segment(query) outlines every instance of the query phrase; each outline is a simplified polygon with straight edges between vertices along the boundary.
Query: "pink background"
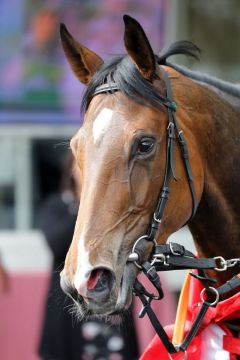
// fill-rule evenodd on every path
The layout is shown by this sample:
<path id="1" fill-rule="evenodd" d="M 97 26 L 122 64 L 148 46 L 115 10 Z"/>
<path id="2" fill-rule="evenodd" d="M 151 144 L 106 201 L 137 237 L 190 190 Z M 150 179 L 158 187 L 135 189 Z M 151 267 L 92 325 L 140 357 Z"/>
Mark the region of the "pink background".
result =
<path id="1" fill-rule="evenodd" d="M 0 294 L 0 360 L 39 360 L 37 353 L 38 342 L 41 325 L 43 310 L 45 295 L 47 289 L 48 279 L 47 273 L 31 274 L 10 274 L 11 287 L 8 294 Z"/>
<path id="2" fill-rule="evenodd" d="M 0 299 L 0 360 L 39 360 L 37 353 L 38 344 L 40 333 L 45 298 L 48 282 L 48 274 L 42 272 L 33 274 L 15 273 L 11 273 L 10 278 L 11 288 L 7 294 L 1 294 Z M 138 314 L 141 308 L 140 303 L 135 298 L 135 317 L 136 329 L 138 337 L 141 354 L 155 334 L 151 324 L 147 318 L 139 319 Z M 165 291 L 165 298 L 160 302 L 156 302 L 153 306 L 157 315 L 164 325 L 170 323 L 174 320 L 175 308 L 175 302 L 172 295 L 168 292 L 163 284 Z"/>

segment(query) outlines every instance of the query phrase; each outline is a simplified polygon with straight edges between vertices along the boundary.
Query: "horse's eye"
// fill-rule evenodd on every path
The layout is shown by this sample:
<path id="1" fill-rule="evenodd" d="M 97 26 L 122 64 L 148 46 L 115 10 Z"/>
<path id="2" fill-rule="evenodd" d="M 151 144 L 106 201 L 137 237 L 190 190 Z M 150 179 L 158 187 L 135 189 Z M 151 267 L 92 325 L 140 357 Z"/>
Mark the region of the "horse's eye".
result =
<path id="1" fill-rule="evenodd" d="M 155 139 L 151 138 L 141 138 L 138 142 L 137 150 L 136 153 L 141 155 L 142 154 L 150 153 L 153 150 L 155 142 Z"/>

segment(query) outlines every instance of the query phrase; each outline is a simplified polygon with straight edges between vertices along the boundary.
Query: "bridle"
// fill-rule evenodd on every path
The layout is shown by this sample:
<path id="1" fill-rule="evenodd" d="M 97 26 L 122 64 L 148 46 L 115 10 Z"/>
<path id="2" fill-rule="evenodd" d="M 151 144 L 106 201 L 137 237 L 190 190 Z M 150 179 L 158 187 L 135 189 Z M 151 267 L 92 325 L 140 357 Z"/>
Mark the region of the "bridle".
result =
<path id="1" fill-rule="evenodd" d="M 197 207 L 197 199 L 194 184 L 191 166 L 190 163 L 188 150 L 184 135 L 177 122 L 175 114 L 177 107 L 176 101 L 174 101 L 171 87 L 167 72 L 161 68 L 166 89 L 166 97 L 162 96 L 162 103 L 167 109 L 168 116 L 167 133 L 166 161 L 165 165 L 164 178 L 158 201 L 147 234 L 142 236 L 149 241 L 154 241 L 158 229 L 161 223 L 164 212 L 170 191 L 169 182 L 170 184 L 171 175 L 176 181 L 178 180 L 176 175 L 174 161 L 174 141 L 177 139 L 182 157 L 192 198 L 192 212 L 190 218 L 187 222 L 192 219 L 195 214 Z M 112 93 L 120 90 L 116 83 L 112 82 L 110 83 L 106 83 L 97 87 L 94 92 L 93 96 L 103 93 Z"/>
<path id="2" fill-rule="evenodd" d="M 169 353 L 169 358 L 172 359 L 171 354 L 183 351 L 185 360 L 187 357 L 187 348 L 199 329 L 201 323 L 209 307 L 214 306 L 218 303 L 220 296 L 224 295 L 240 286 L 240 277 L 237 275 L 218 288 L 212 286 L 216 281 L 205 276 L 203 269 L 213 269 L 216 271 L 224 271 L 233 266 L 240 266 L 240 258 L 226 260 L 220 256 L 206 259 L 202 258 L 198 258 L 191 252 L 185 249 L 185 247 L 176 243 L 170 243 L 162 245 L 157 244 L 155 239 L 163 217 L 170 191 L 170 178 L 177 180 L 174 163 L 174 150 L 175 140 L 177 140 L 181 153 L 189 187 L 192 199 L 192 211 L 188 222 L 194 217 L 198 205 L 193 176 L 187 146 L 183 132 L 179 127 L 175 114 L 177 109 L 177 105 L 174 100 L 170 83 L 167 72 L 161 68 L 166 89 L 166 97 L 162 96 L 162 104 L 167 108 L 168 118 L 167 132 L 166 159 L 163 184 L 160 193 L 154 213 L 146 234 L 139 237 L 135 242 L 131 253 L 128 258 L 128 262 L 134 262 L 137 267 L 144 273 L 156 289 L 157 294 L 149 293 L 141 283 L 136 279 L 133 289 L 135 295 L 139 297 L 143 305 L 143 308 L 138 317 L 142 317 L 147 314 L 155 330 Z M 204 288 L 201 294 L 202 305 L 192 326 L 182 343 L 177 345 L 172 343 L 160 322 L 158 320 L 151 307 L 151 300 L 161 300 L 164 296 L 159 277 L 157 271 L 179 270 L 182 269 L 197 269 L 199 273 L 189 273 L 204 284 Z M 141 253 L 139 247 L 141 241 L 149 241 L 153 243 L 152 259 L 141 265 Z M 113 93 L 120 90 L 116 83 L 110 82 L 99 86 L 95 90 L 93 96 L 103 93 Z M 211 301 L 208 300 L 210 294 Z"/>
<path id="3" fill-rule="evenodd" d="M 139 242 L 143 240 L 155 242 L 155 238 L 163 217 L 170 191 L 170 183 L 171 175 L 177 181 L 177 177 L 174 162 L 174 148 L 175 140 L 177 140 L 181 153 L 192 198 L 192 212 L 189 221 L 194 217 L 197 207 L 197 201 L 192 172 L 187 145 L 185 139 L 183 132 L 179 127 L 175 114 L 177 107 L 176 101 L 174 101 L 171 87 L 167 72 L 163 69 L 161 69 L 166 89 L 166 97 L 162 95 L 161 98 L 161 102 L 167 109 L 168 116 L 167 129 L 166 159 L 163 184 L 160 193 L 155 210 L 146 235 L 143 235 L 137 239 L 134 245 L 134 250 L 130 255 L 129 262 L 134 260 L 136 265 L 140 268 L 142 267 L 137 262 L 140 257 L 140 253 L 136 249 Z M 112 93 L 120 90 L 116 83 L 111 82 L 98 86 L 95 90 L 93 96 L 103 93 Z"/>
<path id="4" fill-rule="evenodd" d="M 168 198 L 169 197 L 170 189 L 169 182 L 170 184 L 171 175 L 177 181 L 174 162 L 174 141 L 177 140 L 178 142 L 183 161 L 192 198 L 192 212 L 190 218 L 187 222 L 192 219 L 195 214 L 197 207 L 197 199 L 194 184 L 193 178 L 192 171 L 189 159 L 189 155 L 187 145 L 184 136 L 183 131 L 180 129 L 176 119 L 175 113 L 177 108 L 177 104 L 173 99 L 172 89 L 169 81 L 167 72 L 162 69 L 163 79 L 165 84 L 166 90 L 166 96 L 162 103 L 167 108 L 168 116 L 167 136 L 166 159 L 163 183 L 160 194 L 155 211 L 153 215 L 152 219 L 147 235 L 145 239 L 149 241 L 154 241 L 156 234 L 161 223 Z"/>

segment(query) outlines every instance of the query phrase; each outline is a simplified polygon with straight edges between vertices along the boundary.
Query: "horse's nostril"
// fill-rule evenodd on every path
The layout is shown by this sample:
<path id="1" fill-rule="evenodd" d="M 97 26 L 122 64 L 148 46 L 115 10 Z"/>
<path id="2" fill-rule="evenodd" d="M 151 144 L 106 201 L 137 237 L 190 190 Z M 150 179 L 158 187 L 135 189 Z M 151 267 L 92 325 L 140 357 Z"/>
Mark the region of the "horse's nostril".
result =
<path id="1" fill-rule="evenodd" d="M 87 282 L 87 289 L 90 291 L 99 292 L 103 292 L 107 291 L 110 292 L 113 286 L 115 277 L 112 271 L 108 269 L 102 268 L 97 268 L 93 270 L 92 271 Z"/>

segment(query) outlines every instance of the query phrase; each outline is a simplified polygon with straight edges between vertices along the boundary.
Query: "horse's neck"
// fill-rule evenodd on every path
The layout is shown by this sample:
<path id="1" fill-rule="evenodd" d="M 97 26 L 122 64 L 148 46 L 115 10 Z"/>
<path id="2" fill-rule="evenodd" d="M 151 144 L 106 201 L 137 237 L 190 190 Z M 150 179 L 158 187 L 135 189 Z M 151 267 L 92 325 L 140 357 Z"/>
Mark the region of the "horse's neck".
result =
<path id="1" fill-rule="evenodd" d="M 193 235 L 196 246 L 200 255 L 205 257 L 220 256 L 227 258 L 231 258 L 240 257 L 239 242 L 240 244 L 240 120 L 240 113 L 234 108 L 225 103 L 219 98 L 214 105 L 212 98 L 209 104 L 210 108 L 203 108 L 203 113 L 201 119 L 196 120 L 196 134 L 202 154 L 204 165 L 204 188 L 202 197 L 195 217 L 189 225 L 189 227 Z M 220 283 L 230 277 L 235 270 L 233 268 L 232 273 L 228 272 L 218 273 L 217 277 Z"/>

